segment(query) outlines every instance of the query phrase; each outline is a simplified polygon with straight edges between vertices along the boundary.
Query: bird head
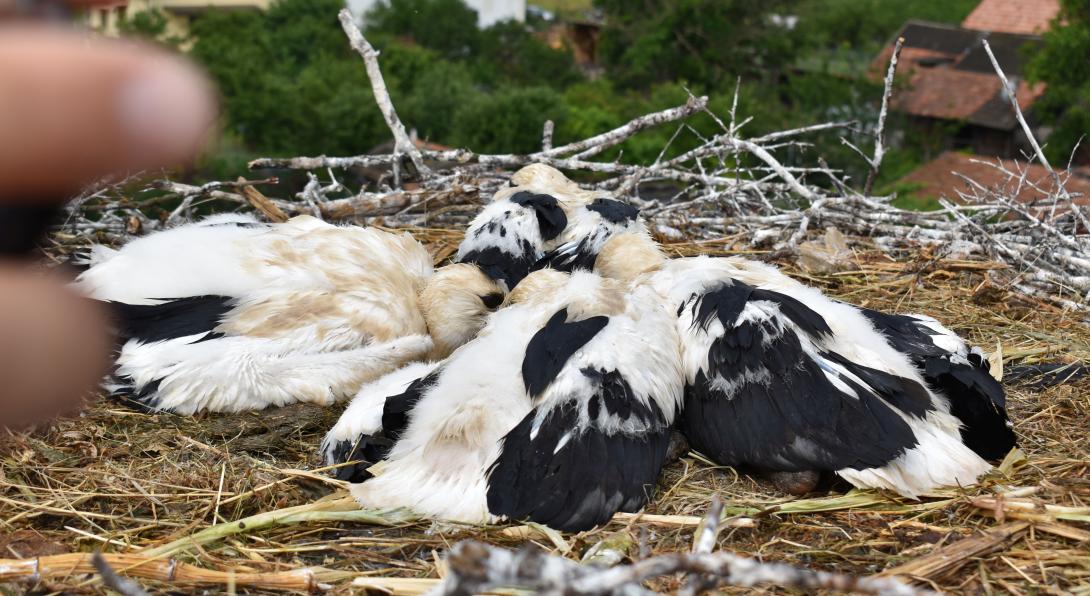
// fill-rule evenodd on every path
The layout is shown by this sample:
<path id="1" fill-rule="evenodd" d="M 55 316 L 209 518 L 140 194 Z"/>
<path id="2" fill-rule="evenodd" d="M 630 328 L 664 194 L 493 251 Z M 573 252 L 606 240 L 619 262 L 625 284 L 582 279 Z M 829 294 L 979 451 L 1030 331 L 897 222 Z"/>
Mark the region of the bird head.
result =
<path id="1" fill-rule="evenodd" d="M 502 304 L 506 295 L 502 286 L 487 275 L 476 265 L 465 263 L 456 263 L 439 268 L 429 279 L 420 294 L 420 304 L 430 334 L 434 342 L 433 358 L 444 358 L 455 349 L 473 338 L 484 325 L 488 315 Z"/>
<path id="2" fill-rule="evenodd" d="M 597 200 L 612 198 L 608 192 L 583 189 L 557 169 L 544 164 L 536 163 L 524 167 L 513 174 L 511 178 L 512 187 L 497 192 L 494 200 L 500 200 L 517 193 L 524 192 L 553 196 L 569 220 L 578 215 L 579 211 Z"/>

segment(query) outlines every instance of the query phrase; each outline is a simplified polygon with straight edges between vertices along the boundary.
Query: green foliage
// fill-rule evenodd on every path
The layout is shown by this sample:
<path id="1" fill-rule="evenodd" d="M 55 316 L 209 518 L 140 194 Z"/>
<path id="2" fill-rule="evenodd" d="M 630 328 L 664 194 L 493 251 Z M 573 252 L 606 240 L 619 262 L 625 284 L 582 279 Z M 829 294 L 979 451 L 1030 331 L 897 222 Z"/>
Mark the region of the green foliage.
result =
<path id="1" fill-rule="evenodd" d="M 853 49 L 871 57 L 910 19 L 958 24 L 978 5 L 980 0 L 804 0 L 797 3 L 794 13 L 799 16 L 799 25 L 795 33 L 801 46 L 811 48 L 834 48 Z"/>
<path id="2" fill-rule="evenodd" d="M 407 37 L 424 47 L 434 49 L 447 58 L 467 58 L 475 54 L 478 48 L 477 13 L 460 0 L 382 0 L 365 17 L 368 36 L 375 33 Z"/>
<path id="3" fill-rule="evenodd" d="M 1081 140 L 1090 130 L 1090 60 L 1086 60 L 1090 53 L 1090 0 L 1062 0 L 1059 22 L 1044 36 L 1044 47 L 1030 62 L 1028 71 L 1031 77 L 1048 85 L 1047 92 L 1034 108 L 1043 121 L 1052 126 L 1053 130 L 1045 150 L 1050 160 L 1056 163 L 1066 163 Z"/>
<path id="4" fill-rule="evenodd" d="M 287 0 L 276 4 L 266 13 L 243 11 L 211 11 L 195 22 L 192 31 L 196 40 L 191 54 L 204 64 L 219 85 L 227 118 L 227 130 L 250 146 L 274 153 L 358 153 L 370 149 L 382 135 L 384 124 L 371 96 L 369 84 L 358 57 L 348 48 L 335 16 L 342 3 L 338 0 Z M 394 51 L 386 60 L 394 68 L 411 69 L 412 60 Z"/>
<path id="5" fill-rule="evenodd" d="M 151 9 L 137 13 L 131 17 L 122 19 L 118 24 L 119 33 L 129 37 L 140 37 L 155 40 L 165 35 L 168 25 L 167 16 L 159 9 Z"/>
<path id="6" fill-rule="evenodd" d="M 910 17 L 958 23 L 978 0 L 638 0 L 592 0 L 605 18 L 598 53 L 605 75 L 590 81 L 579 71 L 568 51 L 550 48 L 532 25 L 506 21 L 478 31 L 476 13 L 458 0 L 384 0 L 365 19 L 368 39 L 381 51 L 382 68 L 389 91 L 406 125 L 433 142 L 485 152 L 530 152 L 540 148 L 543 122 L 553 119 L 555 145 L 601 133 L 639 115 L 682 104 L 690 92 L 710 95 L 710 110 L 727 120 L 739 80 L 738 115 L 751 120 L 742 129 L 748 137 L 832 119 L 863 122 L 855 131 L 836 131 L 805 138 L 821 149 L 787 146 L 777 153 L 787 164 L 813 164 L 817 153 L 859 182 L 866 175 L 866 164 L 839 140 L 842 135 L 868 152 L 873 141 L 868 125 L 875 119 L 881 86 L 860 76 L 879 47 Z M 230 170 L 256 154 L 359 154 L 390 138 L 374 100 L 362 62 L 347 44 L 336 17 L 343 0 L 278 0 L 267 12 L 209 11 L 193 24 L 193 55 L 207 67 L 222 91 L 228 142 L 200 167 L 220 178 L 232 178 Z M 652 128 L 602 156 L 636 164 L 675 156 L 723 130 L 712 117 L 698 114 L 682 125 Z M 907 135 L 905 149 L 889 151 L 878 187 L 893 190 L 893 182 L 922 161 L 940 130 Z M 1090 96 L 1079 86 L 1089 78 L 1085 64 L 1057 65 L 1055 70 L 1069 69 L 1070 105 Z M 1061 40 L 1067 56 L 1086 56 L 1090 40 Z M 793 30 L 774 24 L 773 14 L 798 14 L 799 26 Z M 562 0 L 567 10 L 589 9 L 591 0 Z M 140 29 L 154 36 L 158 22 L 150 18 Z M 761 165 L 744 155 L 747 165 Z"/>
<path id="7" fill-rule="evenodd" d="M 551 48 L 527 30 L 526 26 L 516 21 L 504 21 L 490 26 L 480 33 L 475 68 L 478 80 L 492 87 L 508 84 L 529 86 L 547 85 L 557 89 L 562 89 L 580 80 L 581 76 L 576 68 L 569 52 Z"/>
<path id="8" fill-rule="evenodd" d="M 458 143 L 483 152 L 531 152 L 540 148 L 543 122 L 551 118 L 559 127 L 563 127 L 566 110 L 562 96 L 548 87 L 529 87 L 525 88 L 505 88 L 492 94 L 480 96 L 477 100 L 464 106 L 456 113 L 452 136 Z"/>
<path id="9" fill-rule="evenodd" d="M 185 41 L 181 38 L 167 35 L 169 24 L 167 16 L 161 9 L 153 8 L 122 19 L 118 23 L 118 31 L 122 36 L 141 38 L 157 42 L 170 47 L 177 48 Z"/>
<path id="10" fill-rule="evenodd" d="M 792 54 L 791 41 L 781 28 L 771 25 L 769 15 L 779 10 L 788 10 L 792 3 L 787 0 L 766 0 L 762 2 L 711 0 L 596 0 L 595 4 L 605 15 L 605 26 L 601 34 L 599 52 L 602 61 L 618 84 L 624 87 L 641 88 L 653 83 L 678 80 L 699 81 L 714 89 L 733 82 L 735 77 L 770 79 L 778 73 L 781 66 L 790 62 Z"/>

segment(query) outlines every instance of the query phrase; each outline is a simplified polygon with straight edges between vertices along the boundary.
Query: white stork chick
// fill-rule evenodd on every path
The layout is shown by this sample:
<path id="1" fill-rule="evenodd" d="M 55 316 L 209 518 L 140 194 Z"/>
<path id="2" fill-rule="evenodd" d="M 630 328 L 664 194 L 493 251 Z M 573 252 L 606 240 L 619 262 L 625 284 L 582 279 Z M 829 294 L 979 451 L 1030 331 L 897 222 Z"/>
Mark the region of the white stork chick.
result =
<path id="1" fill-rule="evenodd" d="M 636 511 L 645 504 L 665 460 L 672 422 L 681 396 L 682 382 L 674 317 L 660 307 L 661 297 L 648 286 L 628 294 L 624 285 L 589 272 L 567 274 L 547 269 L 530 274 L 509 297 L 509 305 L 491 315 L 479 335 L 434 368 L 422 364 L 416 372 L 431 371 L 413 383 L 400 374 L 372 385 L 374 403 L 385 402 L 381 422 L 370 408 L 360 414 L 348 410 L 344 416 L 360 416 L 361 424 L 342 419 L 335 431 L 349 437 L 348 425 L 358 429 L 384 427 L 381 435 L 363 437 L 355 443 L 371 446 L 348 456 L 372 458 L 355 469 L 363 478 L 376 474 L 350 490 L 363 507 L 406 507 L 429 517 L 476 524 L 503 519 L 527 519 L 562 530 L 578 531 L 606 522 L 617 511 Z M 344 439 L 330 436 L 327 447 Z M 385 461 L 366 468 L 385 454 Z"/>
<path id="2" fill-rule="evenodd" d="M 867 311 L 834 300 L 791 279 L 770 266 L 738 258 L 695 257 L 667 260 L 647 234 L 625 234 L 610 239 L 597 259 L 601 274 L 649 285 L 667 297 L 665 307 L 675 312 L 687 389 L 678 425 L 693 447 L 721 465 L 746 466 L 773 472 L 834 471 L 857 487 L 885 488 L 912 498 L 941 486 L 972 484 L 992 467 L 962 439 L 962 428 L 992 437 L 987 453 L 1005 453 L 1013 444 L 1013 436 L 1006 436 L 1001 387 L 986 379 L 987 371 L 947 352 L 944 373 L 953 375 L 961 385 L 925 380 L 927 358 L 954 334 L 939 335 L 924 321 L 912 337 L 922 346 L 921 333 L 937 339 L 926 349 L 905 350 L 904 319 Z M 964 416 L 965 412 L 999 411 L 991 418 Z M 956 350 L 965 350 L 959 339 Z"/>
<path id="3" fill-rule="evenodd" d="M 609 236 L 616 233 L 644 231 L 643 223 L 637 218 L 638 210 L 603 191 L 582 189 L 558 170 L 543 164 L 531 164 L 516 172 L 511 179 L 512 187 L 497 191 L 493 200 L 474 221 L 475 230 L 468 234 L 458 254 L 459 261 L 476 263 L 487 271 L 495 271 L 494 278 L 504 278 L 509 289 L 528 272 L 546 267 L 568 272 L 578 269 L 593 269 L 594 257 Z M 537 211 L 542 243 L 539 249 L 522 241 L 530 236 L 530 230 L 519 226 L 518 222 L 509 222 L 509 214 L 519 206 L 530 205 Z M 476 237 L 483 238 L 487 244 L 483 250 L 476 245 Z M 505 236 L 512 226 L 518 231 L 514 237 Z"/>
<path id="4" fill-rule="evenodd" d="M 365 383 L 408 362 L 430 356 L 440 358 L 475 335 L 487 313 L 502 302 L 505 289 L 472 264 L 453 264 L 434 271 L 428 251 L 409 235 L 353 226 L 338 227 L 304 215 L 282 224 L 263 224 L 247 216 L 218 216 L 132 241 L 119 250 L 95 250 L 90 268 L 77 279 L 76 286 L 93 298 L 113 303 L 124 344 L 117 359 L 118 390 L 150 408 L 190 414 L 199 411 L 239 411 L 298 402 L 327 404 L 355 393 Z"/>

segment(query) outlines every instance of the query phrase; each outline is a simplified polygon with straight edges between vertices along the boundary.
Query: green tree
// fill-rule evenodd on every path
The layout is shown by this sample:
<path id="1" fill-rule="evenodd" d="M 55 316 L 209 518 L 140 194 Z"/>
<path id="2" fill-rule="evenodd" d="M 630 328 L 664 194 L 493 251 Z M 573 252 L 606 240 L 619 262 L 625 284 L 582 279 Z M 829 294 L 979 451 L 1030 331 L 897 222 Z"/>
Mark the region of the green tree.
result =
<path id="1" fill-rule="evenodd" d="M 434 49 L 447 58 L 466 58 L 475 54 L 479 38 L 477 23 L 477 13 L 460 0 L 383 0 L 367 13 L 365 20 L 368 35 L 379 34 L 407 37 L 423 47 Z"/>
<path id="2" fill-rule="evenodd" d="M 228 132 L 241 139 L 251 148 L 278 153 L 357 153 L 365 151 L 384 138 L 381 116 L 370 94 L 370 88 L 359 57 L 350 50 L 335 16 L 343 3 L 338 0 L 282 0 L 263 13 L 244 11 L 210 11 L 195 22 L 191 30 L 196 40 L 191 54 L 204 64 L 218 84 L 226 116 Z M 384 54 L 384 61 L 397 69 L 413 59 L 402 59 L 397 51 Z"/>
<path id="3" fill-rule="evenodd" d="M 1050 160 L 1065 164 L 1082 139 L 1090 130 L 1090 61 L 1086 60 L 1090 53 L 1090 0 L 1062 0 L 1060 15 L 1050 31 L 1045 34 L 1043 48 L 1030 62 L 1028 72 L 1033 79 L 1048 84 L 1045 94 L 1034 108 L 1042 121 L 1054 127 L 1045 149 Z"/>
<path id="4" fill-rule="evenodd" d="M 154 41 L 173 48 L 177 48 L 185 41 L 183 37 L 167 35 L 169 24 L 168 17 L 161 9 L 154 8 L 139 12 L 130 17 L 124 18 L 117 23 L 120 34 L 127 37 L 136 37 Z"/>
<path id="5" fill-rule="evenodd" d="M 531 152 L 541 148 L 542 126 L 545 120 L 552 119 L 558 127 L 563 127 L 567 108 L 561 95 L 547 87 L 536 87 L 520 88 L 509 87 L 481 97 L 476 101 L 464 105 L 455 115 L 453 139 L 457 144 L 470 147 L 481 152 Z"/>
<path id="6" fill-rule="evenodd" d="M 770 17 L 774 12 L 788 10 L 792 3 L 787 0 L 766 0 L 762 3 L 745 0 L 596 0 L 595 5 L 604 12 L 605 24 L 600 38 L 599 53 L 611 76 L 623 87 L 640 88 L 656 82 L 682 80 L 713 90 L 733 84 L 735 76 L 772 81 L 791 60 L 791 41 L 785 30 L 772 24 Z"/>
<path id="7" fill-rule="evenodd" d="M 562 89 L 582 79 L 569 50 L 551 48 L 529 30 L 525 24 L 510 20 L 494 24 L 480 33 L 474 65 L 478 80 L 487 85 L 513 84 L 526 86 L 547 85 L 556 89 Z"/>

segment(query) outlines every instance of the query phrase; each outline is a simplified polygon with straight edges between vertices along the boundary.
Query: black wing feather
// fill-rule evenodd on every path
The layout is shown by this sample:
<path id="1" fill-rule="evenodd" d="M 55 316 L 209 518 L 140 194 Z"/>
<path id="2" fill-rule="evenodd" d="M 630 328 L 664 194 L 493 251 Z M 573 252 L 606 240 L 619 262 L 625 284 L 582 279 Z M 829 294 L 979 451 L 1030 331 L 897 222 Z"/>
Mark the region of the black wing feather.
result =
<path id="1" fill-rule="evenodd" d="M 133 339 L 143 342 L 161 341 L 205 333 L 211 333 L 234 307 L 234 299 L 226 296 L 206 295 L 173 299 L 168 299 L 160 304 L 148 305 L 136 305 L 119 302 L 109 302 L 108 305 L 114 316 L 119 336 L 124 340 Z"/>
<path id="2" fill-rule="evenodd" d="M 357 463 L 335 469 L 334 476 L 338 479 L 356 483 L 365 481 L 373 476 L 367 469 L 384 459 L 409 424 L 412 410 L 423 396 L 424 392 L 437 380 L 441 369 L 436 369 L 427 375 L 412 382 L 403 393 L 387 397 L 384 403 L 381 430 L 374 434 L 363 434 L 351 440 L 344 440 L 337 443 L 332 450 L 332 463 L 339 464 L 352 461 Z"/>
<path id="3" fill-rule="evenodd" d="M 548 268 L 570 273 L 579 270 L 593 271 L 599 253 L 593 249 L 594 241 L 593 237 L 582 238 L 575 246 L 564 245 L 547 253 L 533 265 L 533 271 Z"/>
<path id="4" fill-rule="evenodd" d="M 528 393 L 532 398 L 541 395 L 561 371 L 571 356 L 580 349 L 608 324 L 609 319 L 605 316 L 597 316 L 578 321 L 566 322 L 568 312 L 565 307 L 553 315 L 542 329 L 537 332 L 528 343 L 522 366 L 522 375 Z"/>
<path id="5" fill-rule="evenodd" d="M 586 369 L 582 373 L 597 387 L 587 403 L 587 418 L 581 418 L 579 402 L 574 400 L 558 405 L 549 412 L 532 438 L 531 433 L 537 410 L 532 412 L 504 437 L 500 456 L 489 471 L 488 504 L 491 513 L 513 519 L 527 519 L 564 531 L 582 531 L 607 522 L 618 511 L 637 511 L 645 505 L 664 463 L 669 442 L 669 422 L 652 400 L 648 406 L 636 401 L 628 384 L 618 372 Z M 603 431 L 603 421 L 608 415 L 626 419 L 637 418 L 644 431 L 633 434 Z"/>
<path id="6" fill-rule="evenodd" d="M 811 470 L 863 469 L 885 465 L 916 444 L 915 434 L 880 395 L 844 376 L 840 379 L 858 395 L 846 394 L 829 380 L 819 363 L 805 353 L 794 326 L 777 324 L 771 319 L 736 322 L 748 300 L 772 301 L 780 305 L 780 314 L 806 333 L 832 333 L 821 316 L 792 298 L 736 282 L 711 291 L 693 300 L 694 323 L 706 325 L 713 316 L 723 321 L 724 335 L 713 342 L 708 354 L 708 368 L 698 371 L 694 382 L 686 387 L 685 404 L 678 424 L 692 446 L 722 465 L 747 465 L 782 471 Z M 726 394 L 723 382 L 730 384 L 730 394 Z"/>
<path id="7" fill-rule="evenodd" d="M 950 400 L 951 413 L 962 422 L 961 437 L 963 442 L 978 455 L 987 460 L 1001 459 L 1018 443 L 1006 410 L 1004 388 L 991 376 L 989 363 L 977 354 L 970 352 L 964 361 L 956 361 L 949 352 L 935 344 L 931 338 L 937 333 L 918 319 L 909 316 L 890 314 L 868 309 L 859 309 L 888 340 L 895 349 L 907 355 L 928 383 Z"/>

